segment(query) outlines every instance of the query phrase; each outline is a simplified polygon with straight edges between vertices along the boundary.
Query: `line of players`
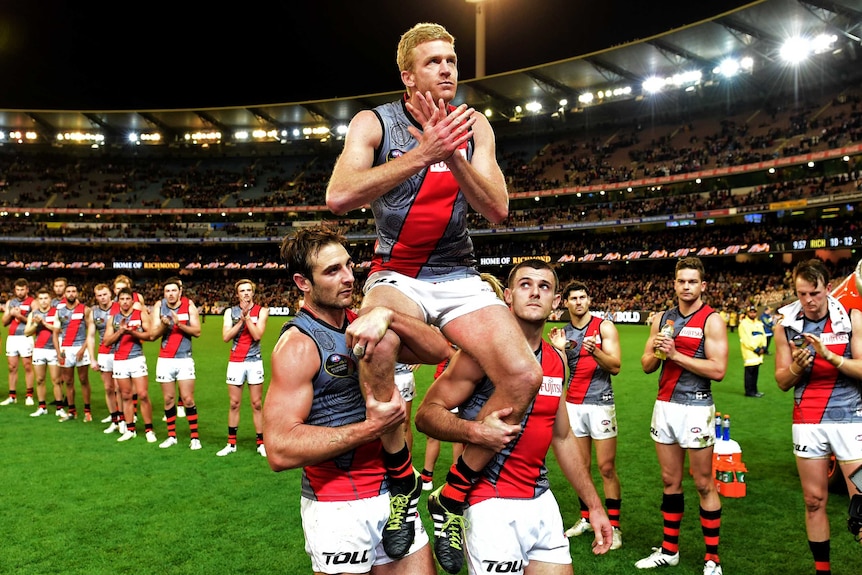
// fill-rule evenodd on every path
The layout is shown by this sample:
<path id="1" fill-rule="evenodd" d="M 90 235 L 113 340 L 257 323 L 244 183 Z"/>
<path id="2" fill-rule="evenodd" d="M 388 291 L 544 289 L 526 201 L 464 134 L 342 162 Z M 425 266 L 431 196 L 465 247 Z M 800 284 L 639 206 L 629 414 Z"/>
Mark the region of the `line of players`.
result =
<path id="1" fill-rule="evenodd" d="M 104 434 L 120 433 L 117 441 L 126 442 L 138 436 L 138 411 L 143 421 L 146 440 L 151 444 L 159 441 L 154 430 L 147 364 L 143 349 L 144 342 L 161 340 L 155 379 L 161 385 L 168 437 L 160 444 L 161 449 L 177 445 L 176 419 L 185 416 L 189 429 L 191 450 L 201 450 L 197 410 L 194 397 L 195 365 L 192 355 L 192 339 L 201 336 L 201 321 L 197 307 L 183 292 L 182 280 L 176 276 L 163 281 L 163 297 L 149 311 L 142 296 L 132 290 L 132 279 L 120 274 L 111 284 L 100 283 L 93 288 L 95 305 L 89 307 L 80 300 L 78 286 L 62 278 L 55 279 L 51 290 L 42 286 L 32 298 L 28 281 L 22 278 L 14 281 L 14 296 L 4 305 L 2 321 L 9 329 L 6 345 L 9 374 L 9 395 L 0 405 L 17 404 L 18 367 L 23 367 L 26 390 L 25 405 L 39 405 L 30 417 L 48 416 L 47 381 L 49 375 L 53 391 L 54 414 L 63 422 L 79 419 L 75 382 L 77 372 L 83 406 L 83 422 L 92 422 L 90 368 L 99 373 L 103 383 L 108 416 L 100 421 L 109 424 Z M 222 340 L 232 343 L 226 377 L 229 393 L 228 442 L 216 455 L 223 456 L 235 453 L 243 385 L 248 384 L 258 454 L 266 457 L 263 435 L 262 402 L 264 371 L 259 342 L 266 328 L 269 310 L 254 302 L 255 283 L 244 278 L 234 284 L 238 303 L 224 311 Z"/>

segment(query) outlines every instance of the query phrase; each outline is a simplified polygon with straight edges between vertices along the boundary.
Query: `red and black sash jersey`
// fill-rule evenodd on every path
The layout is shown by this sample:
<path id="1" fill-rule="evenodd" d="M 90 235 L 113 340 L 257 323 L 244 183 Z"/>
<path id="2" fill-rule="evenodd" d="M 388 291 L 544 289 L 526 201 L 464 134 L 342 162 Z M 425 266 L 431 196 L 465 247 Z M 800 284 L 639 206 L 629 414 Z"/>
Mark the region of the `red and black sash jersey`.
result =
<path id="1" fill-rule="evenodd" d="M 689 405 L 712 405 L 711 380 L 684 369 L 673 360 L 664 360 L 659 381 L 658 400 Z M 706 358 L 705 349 L 705 327 L 708 317 L 716 311 L 704 303 L 697 311 L 686 317 L 681 314 L 677 306 L 663 313 L 660 324 L 664 326 L 668 319 L 674 321 L 674 342 L 677 353 L 681 353 L 689 357 L 701 359 Z"/>

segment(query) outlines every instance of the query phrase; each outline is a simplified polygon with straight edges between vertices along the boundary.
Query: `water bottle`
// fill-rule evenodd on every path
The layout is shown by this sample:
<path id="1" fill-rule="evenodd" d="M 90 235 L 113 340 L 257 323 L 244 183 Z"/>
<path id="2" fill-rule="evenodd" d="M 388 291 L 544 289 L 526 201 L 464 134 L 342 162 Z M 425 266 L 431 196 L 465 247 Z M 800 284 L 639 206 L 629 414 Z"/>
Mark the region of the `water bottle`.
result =
<path id="1" fill-rule="evenodd" d="M 661 329 L 659 333 L 663 335 L 668 338 L 672 338 L 674 333 L 674 325 L 673 320 L 668 319 L 665 324 Z M 667 355 L 662 349 L 657 349 L 653 352 L 655 357 L 661 360 L 667 360 Z"/>
<path id="2" fill-rule="evenodd" d="M 729 414 L 725 413 L 723 417 L 722 428 L 722 440 L 730 440 L 730 421 Z"/>
<path id="3" fill-rule="evenodd" d="M 717 439 L 722 437 L 722 417 L 720 412 L 716 412 L 715 417 L 715 436 Z"/>

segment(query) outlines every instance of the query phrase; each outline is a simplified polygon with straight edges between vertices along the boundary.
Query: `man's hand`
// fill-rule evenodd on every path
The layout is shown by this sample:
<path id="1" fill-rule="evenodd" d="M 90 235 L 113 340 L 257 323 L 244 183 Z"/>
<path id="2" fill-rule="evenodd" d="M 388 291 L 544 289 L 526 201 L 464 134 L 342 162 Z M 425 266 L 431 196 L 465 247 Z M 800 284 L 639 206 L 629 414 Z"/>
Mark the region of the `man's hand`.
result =
<path id="1" fill-rule="evenodd" d="M 442 98 L 435 107 L 430 91 L 424 94 L 417 92 L 406 106 L 409 112 L 422 124 L 423 128 L 421 132 L 413 126 L 409 126 L 408 130 L 419 142 L 418 150 L 426 160 L 425 164 L 429 165 L 445 161 L 452 157 L 456 150 L 472 138 L 472 126 L 476 123 L 475 110 L 463 104 L 454 109 L 451 113 L 447 113 L 447 108 Z"/>
<path id="2" fill-rule="evenodd" d="M 555 327 L 551 329 L 549 333 L 548 338 L 550 342 L 554 347 L 560 351 L 566 351 L 567 341 L 564 328 Z"/>
<path id="3" fill-rule="evenodd" d="M 480 433 L 477 439 L 474 443 L 482 447 L 492 450 L 496 453 L 501 451 L 519 435 L 521 431 L 521 426 L 507 424 L 503 419 L 512 413 L 513 408 L 509 407 L 492 412 L 483 419 L 478 427 Z"/>
<path id="4" fill-rule="evenodd" d="M 345 335 L 347 346 L 353 349 L 361 346 L 365 352 L 357 354 L 357 358 L 366 361 L 372 361 L 373 351 L 376 345 L 385 335 L 391 323 L 393 311 L 384 307 L 374 307 L 369 312 L 356 318 L 347 328 Z"/>
<path id="5" fill-rule="evenodd" d="M 597 555 L 604 554 L 608 552 L 612 543 L 613 537 L 613 529 L 604 510 L 590 510 L 590 524 L 594 527 L 595 536 L 592 545 L 593 553 Z"/>
<path id="6" fill-rule="evenodd" d="M 393 385 L 393 393 L 389 400 L 385 402 L 380 402 L 374 399 L 369 382 L 363 382 L 363 388 L 365 393 L 366 407 L 366 421 L 372 424 L 375 428 L 379 429 L 378 435 L 381 436 L 398 428 L 406 419 L 406 404 L 397 388 Z"/>

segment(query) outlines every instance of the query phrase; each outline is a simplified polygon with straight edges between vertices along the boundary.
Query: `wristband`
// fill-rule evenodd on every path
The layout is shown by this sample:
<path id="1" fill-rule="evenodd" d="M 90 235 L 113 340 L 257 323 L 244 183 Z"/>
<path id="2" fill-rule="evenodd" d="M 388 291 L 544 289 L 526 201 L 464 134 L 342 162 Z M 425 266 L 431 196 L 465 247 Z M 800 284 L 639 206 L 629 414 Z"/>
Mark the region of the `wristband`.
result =
<path id="1" fill-rule="evenodd" d="M 802 375 L 802 373 L 797 373 L 792 369 L 793 367 L 793 363 L 791 363 L 789 367 L 789 371 L 795 376 L 798 377 Z"/>
<path id="2" fill-rule="evenodd" d="M 838 365 L 834 367 L 836 367 L 836 369 L 840 369 L 843 365 L 845 361 L 845 359 L 843 355 Z"/>

